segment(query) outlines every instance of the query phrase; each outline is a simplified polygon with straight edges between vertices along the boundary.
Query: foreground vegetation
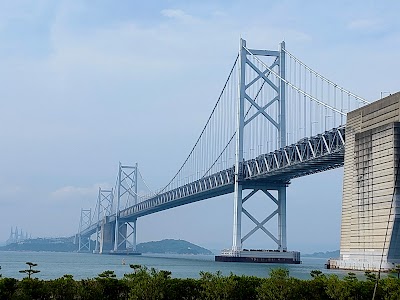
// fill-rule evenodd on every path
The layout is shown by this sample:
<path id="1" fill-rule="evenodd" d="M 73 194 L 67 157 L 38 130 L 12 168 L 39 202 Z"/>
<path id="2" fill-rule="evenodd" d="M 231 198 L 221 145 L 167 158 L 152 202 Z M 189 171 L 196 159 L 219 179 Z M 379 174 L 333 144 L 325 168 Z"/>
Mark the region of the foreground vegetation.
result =
<path id="1" fill-rule="evenodd" d="M 287 269 L 276 269 L 271 271 L 269 278 L 260 278 L 252 276 L 239 276 L 232 274 L 228 276 L 222 276 L 220 272 L 215 273 L 201 272 L 199 279 L 182 279 L 172 278 L 169 271 L 158 271 L 138 265 L 131 265 L 132 273 L 127 274 L 121 279 L 117 279 L 113 271 L 106 271 L 92 279 L 74 280 L 72 275 L 66 275 L 56 280 L 41 280 L 31 276 L 39 272 L 33 269 L 37 264 L 28 263 L 29 269 L 20 271 L 27 274 L 26 278 L 19 280 L 12 278 L 0 278 L 0 299 L 12 300 L 19 299 L 148 299 L 270 299 L 372 299 L 376 278 L 375 274 L 365 272 L 365 280 L 360 280 L 352 273 L 340 280 L 336 275 L 325 275 L 320 271 L 311 271 L 311 280 L 302 280 L 290 277 Z M 400 279 L 395 276 L 389 276 L 379 280 L 375 299 L 400 299 Z"/>

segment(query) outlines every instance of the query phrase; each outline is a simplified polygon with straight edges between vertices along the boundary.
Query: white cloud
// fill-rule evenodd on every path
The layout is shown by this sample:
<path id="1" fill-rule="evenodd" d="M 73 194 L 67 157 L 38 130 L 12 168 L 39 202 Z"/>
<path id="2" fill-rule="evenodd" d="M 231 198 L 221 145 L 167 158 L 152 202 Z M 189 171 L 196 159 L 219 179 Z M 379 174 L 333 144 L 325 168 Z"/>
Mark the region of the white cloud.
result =
<path id="1" fill-rule="evenodd" d="M 22 186 L 10 184 L 8 185 L 4 185 L 0 186 L 0 201 L 4 200 L 3 199 L 7 201 L 9 197 L 10 198 L 14 199 L 18 196 L 22 194 L 23 190 Z"/>
<path id="2" fill-rule="evenodd" d="M 46 0 L 35 1 L 27 0 L 29 1 L 24 1 L 24 5 L 21 5 L 21 3 L 13 1 L 0 1 L 0 29 L 6 27 L 9 23 L 18 21 L 19 22 L 23 21 L 26 22 L 32 22 L 36 20 L 44 13 L 48 4 Z"/>
<path id="3" fill-rule="evenodd" d="M 86 187 L 72 186 L 65 186 L 58 189 L 52 192 L 51 193 L 51 198 L 55 200 L 71 200 L 78 199 L 80 200 L 84 198 L 86 199 L 94 205 L 100 186 L 104 189 L 108 189 L 110 184 L 104 183 L 102 184 L 95 184 L 91 186 Z"/>
<path id="4" fill-rule="evenodd" d="M 93 76 L 105 74 L 115 79 L 115 74 L 126 76 L 132 78 L 142 78 L 148 76 L 153 76 L 159 72 L 164 72 L 178 69 L 184 65 L 176 51 L 179 46 L 176 42 L 178 38 L 169 27 L 165 26 L 142 27 L 132 22 L 118 23 L 106 29 L 101 28 L 85 32 L 71 32 L 66 24 L 54 24 L 51 34 L 52 53 L 48 59 L 48 66 L 58 74 L 69 75 L 78 71 L 78 73 Z M 171 49 L 161 54 L 159 49 Z"/>
<path id="5" fill-rule="evenodd" d="M 224 18 L 229 16 L 225 11 L 217 10 L 216 10 L 212 12 L 212 14 L 214 17 L 221 18 L 221 17 Z"/>
<path id="6" fill-rule="evenodd" d="M 383 25 L 381 20 L 377 19 L 356 19 L 358 20 L 353 20 L 349 23 L 347 27 L 351 30 L 366 31 L 373 31 L 381 29 Z"/>
<path id="7" fill-rule="evenodd" d="M 179 21 L 188 22 L 192 22 L 197 20 L 192 16 L 193 15 L 188 14 L 182 10 L 178 9 L 165 9 L 161 11 L 161 14 L 166 17 L 179 20 Z"/>

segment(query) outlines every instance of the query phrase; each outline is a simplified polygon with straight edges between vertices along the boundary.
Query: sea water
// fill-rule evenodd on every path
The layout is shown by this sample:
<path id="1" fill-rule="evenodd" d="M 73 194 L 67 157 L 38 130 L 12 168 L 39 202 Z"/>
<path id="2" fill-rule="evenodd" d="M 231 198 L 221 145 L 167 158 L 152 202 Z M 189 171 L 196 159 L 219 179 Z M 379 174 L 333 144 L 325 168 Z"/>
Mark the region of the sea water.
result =
<path id="1" fill-rule="evenodd" d="M 278 268 L 283 267 L 288 269 L 290 276 L 302 279 L 309 279 L 311 270 L 320 270 L 326 274 L 336 274 L 340 277 L 345 276 L 349 271 L 337 270 L 329 270 L 323 269 L 327 259 L 306 257 L 302 259 L 302 264 L 294 265 L 248 263 L 214 262 L 214 256 L 208 255 L 167 255 L 145 254 L 138 256 L 110 255 L 105 255 L 85 253 L 65 252 L 26 252 L 0 251 L 0 264 L 1 268 L 0 273 L 5 277 L 21 278 L 26 275 L 18 271 L 27 269 L 26 261 L 38 264 L 34 269 L 40 270 L 34 276 L 41 279 L 55 279 L 61 277 L 66 274 L 70 274 L 76 279 L 94 278 L 99 274 L 107 270 L 112 270 L 120 279 L 124 274 L 132 272 L 129 264 L 137 264 L 152 268 L 159 270 L 167 270 L 172 272 L 172 277 L 179 278 L 199 278 L 201 271 L 214 273 L 219 271 L 224 275 L 228 275 L 231 273 L 238 275 L 248 275 L 260 277 L 268 277 L 270 271 L 274 268 Z M 355 272 L 359 278 L 363 276 L 364 272 Z"/>

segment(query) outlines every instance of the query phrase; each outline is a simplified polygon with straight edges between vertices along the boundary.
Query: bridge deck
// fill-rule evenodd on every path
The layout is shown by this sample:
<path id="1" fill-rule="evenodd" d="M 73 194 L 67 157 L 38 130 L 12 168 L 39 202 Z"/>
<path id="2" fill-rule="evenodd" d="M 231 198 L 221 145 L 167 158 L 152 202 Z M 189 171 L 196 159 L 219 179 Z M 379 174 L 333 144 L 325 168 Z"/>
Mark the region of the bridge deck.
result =
<path id="1" fill-rule="evenodd" d="M 244 189 L 268 188 L 273 189 L 283 184 L 289 184 L 291 179 L 308 175 L 343 166 L 344 161 L 345 127 L 339 127 L 310 138 L 302 139 L 296 143 L 270 153 L 264 154 L 250 160 L 244 161 L 241 167 L 241 181 Z M 226 194 L 232 193 L 234 189 L 234 167 L 232 167 L 202 178 L 169 191 L 155 195 L 135 205 L 120 211 L 120 219 L 124 221 L 131 221 L 137 218 L 160 211 Z M 81 233 L 85 236 L 95 232 L 97 224 L 94 224 Z M 110 216 L 108 222 L 115 220 L 115 216 Z"/>

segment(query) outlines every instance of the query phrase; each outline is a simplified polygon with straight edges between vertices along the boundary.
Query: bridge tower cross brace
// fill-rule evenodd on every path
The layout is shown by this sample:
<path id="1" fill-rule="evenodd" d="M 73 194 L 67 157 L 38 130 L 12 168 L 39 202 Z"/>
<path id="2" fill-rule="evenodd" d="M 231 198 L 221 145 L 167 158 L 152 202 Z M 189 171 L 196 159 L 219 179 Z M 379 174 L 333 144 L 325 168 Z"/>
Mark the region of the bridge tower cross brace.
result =
<path id="1" fill-rule="evenodd" d="M 119 166 L 118 177 L 117 194 L 117 198 L 115 224 L 114 249 L 115 252 L 119 250 L 124 251 L 130 246 L 133 252 L 136 251 L 136 245 L 137 219 L 131 220 L 128 222 L 120 219 L 121 202 L 123 199 L 127 199 L 126 207 L 138 204 L 137 203 L 138 197 L 138 165 L 136 162 L 135 166 L 125 166 L 120 163 Z M 130 229 L 130 233 L 128 233 L 128 226 Z M 132 236 L 132 241 L 128 240 Z M 131 201 L 134 203 L 127 203 Z"/>
<path id="2" fill-rule="evenodd" d="M 286 146 L 286 109 L 285 80 L 286 76 L 285 71 L 285 42 L 280 43 L 280 51 L 261 50 L 247 49 L 245 40 L 240 39 L 239 62 L 239 79 L 237 109 L 237 118 L 236 141 L 234 196 L 234 209 L 233 232 L 232 255 L 239 256 L 242 249 L 242 244 L 244 240 L 248 238 L 258 229 L 263 229 L 268 236 L 276 242 L 278 246 L 278 250 L 283 251 L 287 251 L 286 226 L 286 184 L 282 183 L 279 187 L 269 188 L 267 186 L 262 189 L 266 195 L 278 205 L 278 209 L 271 216 L 278 214 L 278 239 L 274 238 L 262 225 L 269 220 L 268 216 L 261 224 L 247 211 L 242 207 L 243 203 L 256 193 L 260 189 L 256 188 L 247 196 L 243 199 L 243 164 L 244 158 L 243 153 L 244 131 L 245 126 L 251 122 L 257 115 L 261 114 L 271 123 L 272 123 L 278 132 L 279 140 L 279 147 L 282 148 Z M 257 105 L 256 100 L 251 98 L 246 92 L 257 80 L 265 80 L 263 82 L 275 90 L 277 95 L 264 107 Z M 261 70 L 248 59 L 248 56 L 264 56 L 275 57 L 273 64 L 266 70 Z M 241 218 L 243 212 L 256 224 L 256 228 L 250 232 L 243 238 L 241 231 Z M 266 111 L 266 108 L 275 103 L 279 106 L 279 113 L 278 120 L 274 120 Z M 277 67 L 280 78 L 278 87 L 267 78 L 270 73 L 270 69 Z M 259 75 L 254 80 L 247 84 L 246 81 L 246 67 L 253 69 Z M 246 119 L 245 110 L 245 104 L 248 100 L 252 106 L 256 108 L 256 113 Z M 272 189 L 277 190 L 278 194 L 277 200 L 265 190 Z"/>
<path id="3" fill-rule="evenodd" d="M 104 234 L 101 230 L 102 224 L 103 219 L 111 215 L 112 214 L 113 200 L 113 189 L 109 190 L 105 190 L 99 187 L 97 207 L 97 217 L 96 236 L 96 240 L 94 252 L 97 253 L 102 253 L 102 246 L 104 243 Z"/>
<path id="4" fill-rule="evenodd" d="M 78 247 L 78 252 L 85 251 L 89 251 L 89 253 L 91 249 L 90 242 L 90 236 L 83 236 L 82 233 L 83 230 L 91 225 L 91 209 L 81 209 L 80 223 L 79 226 Z"/>

